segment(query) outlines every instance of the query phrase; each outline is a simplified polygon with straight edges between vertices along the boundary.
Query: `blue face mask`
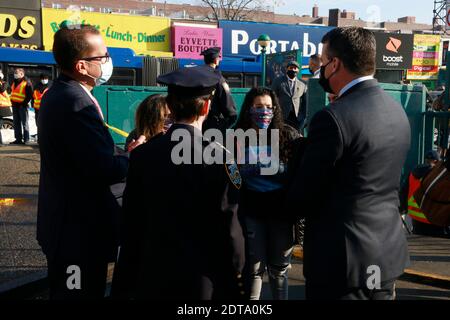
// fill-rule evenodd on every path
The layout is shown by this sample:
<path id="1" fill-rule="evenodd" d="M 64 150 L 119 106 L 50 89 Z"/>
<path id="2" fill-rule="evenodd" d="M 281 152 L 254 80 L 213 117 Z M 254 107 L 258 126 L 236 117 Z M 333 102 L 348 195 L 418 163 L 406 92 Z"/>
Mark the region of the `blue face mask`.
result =
<path id="1" fill-rule="evenodd" d="M 261 129 L 267 129 L 270 125 L 272 121 L 273 117 L 273 109 L 267 108 L 260 108 L 252 107 L 250 110 L 250 114 L 252 119 L 257 126 Z"/>

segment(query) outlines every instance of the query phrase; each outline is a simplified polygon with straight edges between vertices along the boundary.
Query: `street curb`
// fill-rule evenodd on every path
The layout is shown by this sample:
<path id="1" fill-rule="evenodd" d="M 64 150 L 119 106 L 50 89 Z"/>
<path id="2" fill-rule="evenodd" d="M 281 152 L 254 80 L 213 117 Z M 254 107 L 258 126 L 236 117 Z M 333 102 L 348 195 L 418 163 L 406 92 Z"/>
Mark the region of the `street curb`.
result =
<path id="1" fill-rule="evenodd" d="M 429 285 L 446 289 L 450 289 L 450 277 L 440 275 L 436 274 L 422 272 L 411 269 L 405 269 L 403 274 L 400 279 L 422 284 Z"/>

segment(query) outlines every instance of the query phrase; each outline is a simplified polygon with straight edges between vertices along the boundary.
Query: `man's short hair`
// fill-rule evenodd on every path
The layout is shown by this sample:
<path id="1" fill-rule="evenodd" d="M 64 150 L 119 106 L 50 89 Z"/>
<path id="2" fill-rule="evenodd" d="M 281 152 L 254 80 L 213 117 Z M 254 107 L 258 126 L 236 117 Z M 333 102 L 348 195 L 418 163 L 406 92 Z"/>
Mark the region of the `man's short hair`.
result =
<path id="1" fill-rule="evenodd" d="M 88 25 L 74 25 L 70 26 L 64 26 L 56 32 L 54 36 L 53 51 L 54 57 L 61 70 L 72 71 L 76 61 L 88 54 L 91 49 L 90 45 L 86 38 L 87 34 L 99 35 L 100 33 L 94 26 Z"/>
<path id="2" fill-rule="evenodd" d="M 310 60 L 316 64 L 319 65 L 321 64 L 321 55 L 319 54 L 314 54 L 310 56 Z"/>
<path id="3" fill-rule="evenodd" d="M 344 28 L 336 28 L 330 31 L 323 37 L 322 42 L 328 44 L 328 54 L 329 58 L 339 58 L 347 69 L 354 74 L 362 76 L 374 74 L 376 66 L 376 43 L 374 35 L 372 32 L 366 29 L 358 27 L 346 27 Z"/>

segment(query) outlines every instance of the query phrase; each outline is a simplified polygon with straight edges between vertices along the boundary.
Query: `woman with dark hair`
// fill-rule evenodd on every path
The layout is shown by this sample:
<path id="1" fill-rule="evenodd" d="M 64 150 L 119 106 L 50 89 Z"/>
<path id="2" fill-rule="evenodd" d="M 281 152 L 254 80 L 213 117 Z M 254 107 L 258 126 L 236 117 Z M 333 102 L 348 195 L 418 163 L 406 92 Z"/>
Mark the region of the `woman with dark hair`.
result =
<path id="1" fill-rule="evenodd" d="M 125 150 L 131 151 L 138 146 L 150 140 L 150 139 L 167 131 L 171 121 L 169 108 L 167 106 L 166 99 L 163 95 L 155 94 L 149 96 L 141 102 L 137 109 L 135 117 L 135 129 L 131 132 L 126 140 Z"/>
<path id="2" fill-rule="evenodd" d="M 267 266 L 273 299 L 283 300 L 288 298 L 287 272 L 294 243 L 293 227 L 295 222 L 288 216 L 283 216 L 282 208 L 287 182 L 287 177 L 288 164 L 294 141 L 300 137 L 297 130 L 283 123 L 282 111 L 275 93 L 270 88 L 252 88 L 246 95 L 236 127 L 243 130 L 254 129 L 258 136 L 256 146 L 250 140 L 243 147 L 238 145 L 237 149 L 244 150 L 238 156 L 239 169 L 243 180 L 241 191 L 240 213 L 244 223 L 247 239 L 247 269 L 249 281 L 250 300 L 259 300 L 264 272 Z M 276 165 L 278 169 L 274 175 L 263 175 L 261 169 L 265 167 L 272 167 Z M 279 159 L 270 157 L 275 154 L 271 146 L 279 146 Z M 262 131 L 266 130 L 268 137 L 265 144 L 260 139 Z M 272 130 L 279 130 L 279 140 L 274 143 L 269 141 L 277 137 Z M 274 158 L 278 163 L 273 163 Z"/>

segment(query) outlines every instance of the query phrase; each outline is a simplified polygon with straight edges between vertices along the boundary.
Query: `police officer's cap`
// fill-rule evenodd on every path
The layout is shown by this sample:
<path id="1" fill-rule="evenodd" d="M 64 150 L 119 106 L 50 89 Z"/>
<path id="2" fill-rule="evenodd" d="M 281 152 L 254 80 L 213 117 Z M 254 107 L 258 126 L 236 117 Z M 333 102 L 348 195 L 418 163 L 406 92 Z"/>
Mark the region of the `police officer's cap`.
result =
<path id="1" fill-rule="evenodd" d="M 211 47 L 201 52 L 201 56 L 202 55 L 206 57 L 216 58 L 220 57 L 220 53 L 221 49 L 220 47 Z"/>
<path id="2" fill-rule="evenodd" d="M 299 64 L 295 61 L 290 61 L 289 63 L 288 61 L 287 67 L 293 66 L 299 68 L 300 70 L 300 68 Z"/>
<path id="3" fill-rule="evenodd" d="M 220 76 L 216 73 L 202 67 L 191 67 L 189 68 L 181 68 L 170 73 L 162 75 L 157 78 L 157 82 L 168 86 L 168 94 L 174 94 L 187 98 L 191 98 L 203 96 L 211 94 L 220 80 Z"/>

